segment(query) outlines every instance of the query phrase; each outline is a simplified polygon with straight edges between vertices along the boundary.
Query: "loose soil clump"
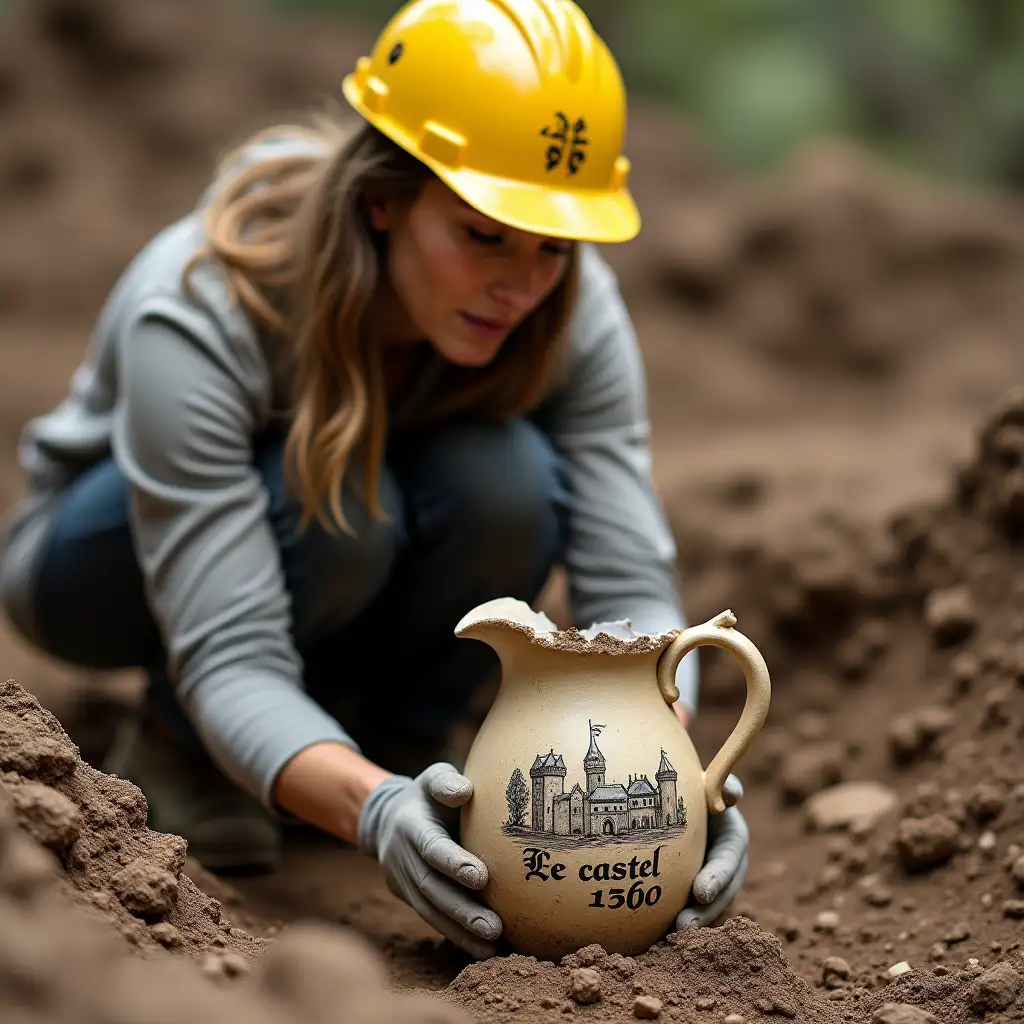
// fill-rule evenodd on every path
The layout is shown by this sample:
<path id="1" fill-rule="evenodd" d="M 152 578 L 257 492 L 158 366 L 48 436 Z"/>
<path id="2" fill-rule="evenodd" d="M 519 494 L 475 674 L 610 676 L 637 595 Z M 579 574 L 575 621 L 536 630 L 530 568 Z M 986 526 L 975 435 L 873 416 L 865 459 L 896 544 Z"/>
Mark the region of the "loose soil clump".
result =
<path id="1" fill-rule="evenodd" d="M 200 892 L 184 873 L 185 841 L 145 829 L 146 801 L 137 787 L 86 766 L 56 720 L 13 680 L 0 685 L 0 998 L 0 1019 L 51 1024 L 87 1020 L 108 1024 L 193 1020 L 279 1024 L 301 1021 L 309 1024 L 410 1022 L 417 1024 L 461 1024 L 465 1017 L 428 996 L 391 994 L 380 957 L 362 939 L 325 924 L 297 924 L 271 944 L 230 925 L 217 901 Z"/>

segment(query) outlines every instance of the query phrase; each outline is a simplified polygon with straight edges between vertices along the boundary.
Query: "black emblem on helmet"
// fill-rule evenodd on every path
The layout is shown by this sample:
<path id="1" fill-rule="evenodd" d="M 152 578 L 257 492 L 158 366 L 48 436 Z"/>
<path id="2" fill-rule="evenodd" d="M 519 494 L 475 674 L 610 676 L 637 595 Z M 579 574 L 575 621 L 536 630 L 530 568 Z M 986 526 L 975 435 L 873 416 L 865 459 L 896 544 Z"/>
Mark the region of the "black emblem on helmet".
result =
<path id="1" fill-rule="evenodd" d="M 573 121 L 563 112 L 555 111 L 555 124 L 543 128 L 539 134 L 551 140 L 545 152 L 546 169 L 549 173 L 564 164 L 567 176 L 575 174 L 586 158 L 585 147 L 589 145 L 589 139 L 585 137 L 587 126 L 585 119 L 580 117 Z"/>

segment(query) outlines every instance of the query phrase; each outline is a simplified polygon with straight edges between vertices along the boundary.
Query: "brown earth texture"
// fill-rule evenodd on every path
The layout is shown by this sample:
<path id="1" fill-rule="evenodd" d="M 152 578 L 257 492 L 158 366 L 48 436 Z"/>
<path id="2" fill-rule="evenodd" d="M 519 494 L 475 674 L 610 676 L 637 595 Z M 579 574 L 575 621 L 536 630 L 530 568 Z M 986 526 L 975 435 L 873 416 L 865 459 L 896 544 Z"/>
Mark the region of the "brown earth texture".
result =
<path id="1" fill-rule="evenodd" d="M 645 229 L 634 243 L 611 250 L 648 364 L 657 477 L 675 530 L 689 616 L 698 622 L 729 606 L 767 659 L 775 688 L 768 723 L 740 768 L 751 834 L 751 869 L 743 892 L 718 927 L 668 937 L 643 955 L 628 959 L 588 945 L 556 965 L 513 954 L 471 964 L 388 892 L 376 866 L 349 848 L 299 832 L 290 838 L 284 870 L 261 878 L 219 880 L 188 857 L 184 841 L 146 829 L 146 801 L 136 787 L 91 768 L 139 691 L 135 674 L 88 675 L 30 652 L 5 626 L 0 636 L 0 688 L 0 1021 L 149 1024 L 169 1021 L 629 1021 L 925 1024 L 1024 1021 L 1024 391 L 1024 216 L 1019 202 L 901 178 L 841 142 L 821 142 L 763 181 L 735 180 L 677 116 L 635 103 L 628 142 Z M 137 248 L 193 201 L 217 152 L 249 130 L 337 92 L 337 82 L 371 38 L 362 30 L 308 17 L 278 23 L 224 0 L 32 0 L 0 20 L 0 326 L 0 498 L 6 507 L 20 493 L 15 448 L 23 421 L 61 398 L 106 291 Z M 744 693 L 732 660 L 702 651 L 704 684 L 693 736 L 706 765 L 735 722 Z M 546 606 L 556 620 L 564 612 L 556 580 Z"/>

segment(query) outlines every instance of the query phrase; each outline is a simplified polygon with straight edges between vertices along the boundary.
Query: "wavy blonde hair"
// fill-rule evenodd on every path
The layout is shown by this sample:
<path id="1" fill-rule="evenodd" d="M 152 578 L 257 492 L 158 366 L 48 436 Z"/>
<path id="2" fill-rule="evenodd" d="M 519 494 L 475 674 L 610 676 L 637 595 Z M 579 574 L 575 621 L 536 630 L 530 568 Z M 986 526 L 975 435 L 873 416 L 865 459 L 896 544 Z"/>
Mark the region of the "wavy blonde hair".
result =
<path id="1" fill-rule="evenodd" d="M 367 313 L 387 266 L 383 241 L 371 228 L 364 198 L 368 194 L 414 198 L 433 174 L 424 164 L 364 121 L 352 130 L 335 112 L 314 114 L 307 123 L 276 126 L 257 133 L 222 157 L 203 219 L 207 241 L 185 268 L 185 286 L 198 263 L 214 259 L 224 271 L 232 298 L 284 358 L 292 408 L 285 450 L 287 480 L 302 505 L 302 529 L 315 517 L 326 527 L 352 532 L 342 510 L 342 487 L 357 450 L 361 456 L 364 499 L 373 517 L 384 520 L 378 490 L 387 432 L 387 403 L 381 347 Z M 575 245 L 566 274 L 545 301 L 511 334 L 489 366 L 476 369 L 448 366 L 437 394 L 419 418 L 420 425 L 458 416 L 500 419 L 527 412 L 541 397 L 576 297 L 578 263 Z M 301 151 L 256 160 L 238 171 L 239 159 L 256 144 L 288 137 L 318 144 Z"/>

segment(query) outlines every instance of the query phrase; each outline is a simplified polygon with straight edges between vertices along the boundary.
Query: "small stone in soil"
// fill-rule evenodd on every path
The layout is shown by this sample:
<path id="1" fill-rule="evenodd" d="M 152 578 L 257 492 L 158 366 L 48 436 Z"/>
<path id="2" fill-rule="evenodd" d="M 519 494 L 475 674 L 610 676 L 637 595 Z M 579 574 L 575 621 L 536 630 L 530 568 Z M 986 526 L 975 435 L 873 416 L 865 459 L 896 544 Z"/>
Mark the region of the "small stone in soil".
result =
<path id="1" fill-rule="evenodd" d="M 897 764 L 907 764 L 919 757 L 929 748 L 937 737 L 951 728 L 955 720 L 953 712 L 947 708 L 938 706 L 931 706 L 904 713 L 891 721 L 888 732 L 888 739 L 891 755 Z"/>
<path id="2" fill-rule="evenodd" d="M 150 927 L 150 932 L 154 938 L 162 945 L 168 948 L 174 948 L 181 945 L 182 939 L 180 932 L 176 927 L 168 922 L 160 922 Z"/>
<path id="3" fill-rule="evenodd" d="M 633 1009 L 633 1015 L 638 1018 L 643 1019 L 654 1019 L 658 1017 L 662 1009 L 662 1001 L 656 997 L 648 995 L 640 995 L 634 1000 Z"/>
<path id="4" fill-rule="evenodd" d="M 1003 791 L 992 783 L 982 782 L 973 789 L 968 797 L 967 803 L 969 812 L 980 822 L 988 821 L 998 816 L 1005 807 L 1006 800 Z"/>
<path id="5" fill-rule="evenodd" d="M 924 611 L 925 621 L 937 646 L 947 646 L 963 642 L 971 636 L 977 626 L 977 614 L 970 590 L 965 586 L 960 585 L 932 591 L 926 599 Z"/>
<path id="6" fill-rule="evenodd" d="M 943 941 L 950 944 L 961 942 L 969 938 L 971 933 L 969 925 L 965 922 L 958 922 L 951 927 L 944 937 Z"/>
<path id="7" fill-rule="evenodd" d="M 880 908 L 887 906 L 892 902 L 893 895 L 890 889 L 882 885 L 873 885 L 866 890 L 862 895 L 863 900 L 869 905 Z"/>
<path id="8" fill-rule="evenodd" d="M 910 964 L 906 961 L 901 961 L 889 967 L 887 972 L 888 978 L 895 978 L 912 970 Z"/>
<path id="9" fill-rule="evenodd" d="M 826 934 L 833 934 L 839 926 L 840 918 L 837 912 L 825 910 L 819 913 L 816 918 L 814 924 L 815 930 Z"/>
<path id="10" fill-rule="evenodd" d="M 1022 977 L 1009 963 L 1000 963 L 987 970 L 972 983 L 968 996 L 969 1005 L 975 1013 L 1004 1010 L 1014 1002 L 1021 987 Z"/>
<path id="11" fill-rule="evenodd" d="M 730 1013 L 723 1018 L 722 1024 L 746 1024 L 746 1020 L 741 1014 L 735 1013 Z"/>
<path id="12" fill-rule="evenodd" d="M 140 857 L 126 866 L 111 878 L 111 887 L 126 909 L 140 917 L 152 920 L 166 915 L 173 907 L 177 897 L 178 881 L 172 874 Z"/>
<path id="13" fill-rule="evenodd" d="M 1012 899 L 1004 902 L 1002 906 L 1003 913 L 1005 917 L 1018 920 L 1024 919 L 1024 900 L 1016 899 Z"/>
<path id="14" fill-rule="evenodd" d="M 836 785 L 812 795 L 807 801 L 806 808 L 808 826 L 820 831 L 847 828 L 858 822 L 873 826 L 897 805 L 897 795 L 891 788 L 872 781 L 854 781 Z M 845 846 L 837 846 L 835 860 L 845 853 Z"/>
<path id="15" fill-rule="evenodd" d="M 823 964 L 822 976 L 824 985 L 829 988 L 837 988 L 845 981 L 849 979 L 852 972 L 849 963 L 843 958 L 836 956 L 831 956 L 826 958 Z"/>
<path id="16" fill-rule="evenodd" d="M 920 1007 L 909 1004 L 886 1003 L 876 1009 L 872 1016 L 872 1024 L 938 1024 L 938 1020 L 934 1015 Z"/>
<path id="17" fill-rule="evenodd" d="M 960 835 L 960 828 L 954 820 L 945 815 L 936 814 L 921 818 L 905 818 L 900 821 L 897 831 L 897 849 L 901 863 L 909 871 L 918 871 L 937 866 L 949 860 L 957 851 Z"/>
<path id="18" fill-rule="evenodd" d="M 570 995 L 577 1003 L 586 1004 L 597 1002 L 601 997 L 601 977 L 598 971 L 591 968 L 576 968 L 570 974 Z"/>

